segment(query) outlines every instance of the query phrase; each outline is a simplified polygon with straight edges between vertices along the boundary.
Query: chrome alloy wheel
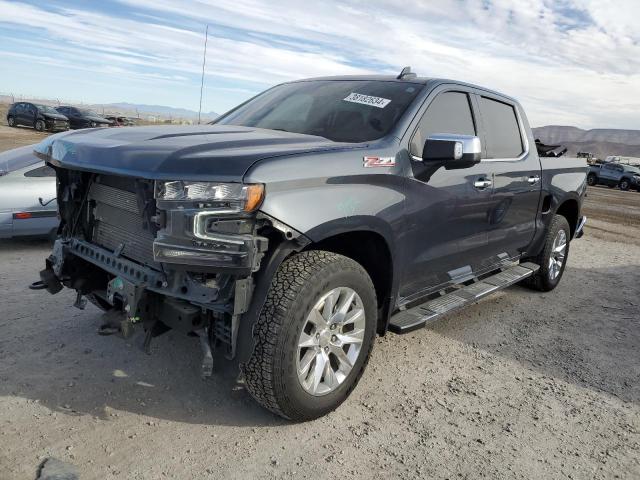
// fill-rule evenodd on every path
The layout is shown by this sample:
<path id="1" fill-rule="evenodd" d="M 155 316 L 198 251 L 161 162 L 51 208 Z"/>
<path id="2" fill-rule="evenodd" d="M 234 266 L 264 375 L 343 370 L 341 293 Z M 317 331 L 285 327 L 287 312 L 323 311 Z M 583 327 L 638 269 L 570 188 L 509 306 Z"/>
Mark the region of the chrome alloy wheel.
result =
<path id="1" fill-rule="evenodd" d="M 346 287 L 338 287 L 321 296 L 308 315 L 298 340 L 297 361 L 297 376 L 304 390 L 315 396 L 325 395 L 335 390 L 346 379 L 360 355 L 365 334 L 365 311 L 361 298 L 353 289 Z"/>
<path id="2" fill-rule="evenodd" d="M 560 273 L 566 257 L 567 237 L 566 232 L 560 228 L 553 242 L 551 254 L 549 260 L 549 276 L 551 280 L 555 280 Z"/>

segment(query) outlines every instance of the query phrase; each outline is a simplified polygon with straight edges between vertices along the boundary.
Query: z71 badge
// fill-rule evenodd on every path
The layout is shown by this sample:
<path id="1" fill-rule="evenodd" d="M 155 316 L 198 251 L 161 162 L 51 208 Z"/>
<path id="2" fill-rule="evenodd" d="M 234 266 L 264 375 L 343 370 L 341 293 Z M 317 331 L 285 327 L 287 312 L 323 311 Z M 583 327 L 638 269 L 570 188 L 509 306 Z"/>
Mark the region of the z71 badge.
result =
<path id="1" fill-rule="evenodd" d="M 365 168 L 372 167 L 390 167 L 395 166 L 396 162 L 394 157 L 384 157 L 364 156 L 363 159 L 363 165 Z"/>

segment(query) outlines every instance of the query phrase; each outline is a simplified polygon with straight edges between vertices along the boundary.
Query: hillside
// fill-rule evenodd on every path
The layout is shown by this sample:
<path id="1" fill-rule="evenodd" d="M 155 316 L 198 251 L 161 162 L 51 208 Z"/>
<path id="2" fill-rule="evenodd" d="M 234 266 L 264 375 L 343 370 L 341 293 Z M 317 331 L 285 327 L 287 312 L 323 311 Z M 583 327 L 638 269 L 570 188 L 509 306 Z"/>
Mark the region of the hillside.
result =
<path id="1" fill-rule="evenodd" d="M 183 108 L 178 108 L 159 105 L 136 104 L 124 102 L 119 103 L 99 104 L 92 106 L 97 109 L 103 109 L 106 111 L 131 112 L 138 112 L 147 115 L 156 115 L 163 118 L 168 118 L 172 117 L 176 118 L 197 119 L 199 112 Z M 219 114 L 212 111 L 210 112 L 202 112 L 201 118 L 209 120 L 215 119 Z"/>
<path id="2" fill-rule="evenodd" d="M 640 157 L 640 130 L 602 129 L 585 130 L 570 126 L 545 126 L 533 129 L 534 137 L 548 144 L 562 144 L 568 148 L 568 155 L 573 156 L 579 151 L 592 153 L 599 158 L 604 158 L 610 155 Z"/>
<path id="3" fill-rule="evenodd" d="M 67 102 L 49 99 L 20 97 L 21 98 L 0 94 L 0 113 L 8 108 L 10 104 L 16 101 L 25 101 L 44 104 L 53 106 L 66 105 L 74 105 L 86 108 L 90 108 L 103 115 L 114 114 L 140 118 L 146 120 L 157 121 L 161 122 L 167 120 L 179 121 L 182 120 L 190 123 L 197 120 L 198 116 L 198 112 L 193 110 L 182 108 L 172 107 L 161 105 L 135 104 L 134 103 L 122 102 L 103 104 L 75 104 L 72 102 Z M 210 111 L 208 112 L 202 112 L 201 119 L 203 123 L 213 120 L 219 116 L 217 112 Z"/>

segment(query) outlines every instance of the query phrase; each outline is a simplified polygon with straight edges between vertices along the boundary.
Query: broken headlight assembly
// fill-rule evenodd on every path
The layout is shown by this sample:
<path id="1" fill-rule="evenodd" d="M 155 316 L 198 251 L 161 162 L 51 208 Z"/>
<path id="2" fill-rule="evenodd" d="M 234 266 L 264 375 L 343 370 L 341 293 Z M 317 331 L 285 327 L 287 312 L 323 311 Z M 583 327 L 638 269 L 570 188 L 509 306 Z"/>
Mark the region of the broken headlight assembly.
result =
<path id="1" fill-rule="evenodd" d="M 204 207 L 216 209 L 218 213 L 232 213 L 253 212 L 258 208 L 264 197 L 264 185 L 258 184 L 225 183 L 209 182 L 171 181 L 157 181 L 155 189 L 155 196 L 158 201 L 196 203 L 200 204 Z"/>
<path id="2" fill-rule="evenodd" d="M 159 262 L 246 269 L 255 269 L 262 250 L 263 239 L 256 236 L 254 229 L 255 224 L 253 214 L 264 200 L 264 186 L 260 184 L 253 184 L 183 181 L 157 181 L 155 187 L 155 196 L 158 210 L 164 211 L 164 227 L 159 231 L 153 247 L 154 259 Z"/>

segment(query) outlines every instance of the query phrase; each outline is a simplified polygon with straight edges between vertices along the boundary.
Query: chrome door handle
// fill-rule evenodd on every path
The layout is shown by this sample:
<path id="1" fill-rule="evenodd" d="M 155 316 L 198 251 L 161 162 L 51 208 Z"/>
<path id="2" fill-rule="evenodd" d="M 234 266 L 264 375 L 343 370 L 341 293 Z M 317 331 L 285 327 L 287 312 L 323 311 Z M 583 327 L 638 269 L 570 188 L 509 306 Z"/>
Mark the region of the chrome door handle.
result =
<path id="1" fill-rule="evenodd" d="M 534 185 L 539 182 L 540 178 L 538 175 L 534 175 L 536 176 L 532 176 L 528 177 L 527 181 L 530 185 Z"/>
<path id="2" fill-rule="evenodd" d="M 474 183 L 474 187 L 477 189 L 484 189 L 489 187 L 492 185 L 492 181 L 487 179 L 482 178 L 477 180 Z"/>

